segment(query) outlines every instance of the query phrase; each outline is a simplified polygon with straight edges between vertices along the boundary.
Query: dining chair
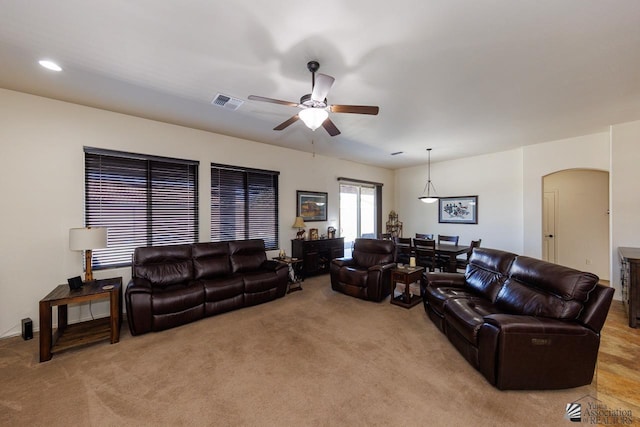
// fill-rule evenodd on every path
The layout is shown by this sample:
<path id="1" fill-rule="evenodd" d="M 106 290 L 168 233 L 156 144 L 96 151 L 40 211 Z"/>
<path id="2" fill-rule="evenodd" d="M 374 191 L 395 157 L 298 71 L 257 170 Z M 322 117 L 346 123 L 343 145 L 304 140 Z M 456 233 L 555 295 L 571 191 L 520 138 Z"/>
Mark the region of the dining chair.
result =
<path id="1" fill-rule="evenodd" d="M 416 259 L 416 265 L 421 266 L 431 272 L 435 271 L 436 265 L 435 240 L 431 239 L 424 239 L 414 238 L 413 243 Z"/>
<path id="2" fill-rule="evenodd" d="M 456 269 L 466 270 L 466 268 L 469 262 L 469 259 L 472 253 L 474 248 L 480 247 L 482 239 L 477 239 L 479 240 L 472 240 L 470 244 L 470 246 L 465 258 L 457 258 L 456 263 Z"/>
<path id="3" fill-rule="evenodd" d="M 438 238 L 438 244 L 443 243 L 450 243 L 454 245 L 458 245 L 459 240 L 459 236 L 455 235 L 449 235 L 451 236 L 445 235 L 440 235 L 439 233 Z"/>
<path id="4" fill-rule="evenodd" d="M 405 238 L 398 237 L 396 240 L 396 263 L 408 264 L 410 263 L 410 259 L 413 255 L 412 238 Z"/>
<path id="5" fill-rule="evenodd" d="M 433 234 L 430 234 L 416 233 L 415 236 L 416 239 L 424 239 L 433 240 Z"/>
<path id="6" fill-rule="evenodd" d="M 458 245 L 459 240 L 459 236 L 455 235 L 442 235 L 438 234 L 438 238 L 437 240 L 438 244 L 442 243 L 447 244 Z M 436 254 L 436 262 L 438 267 L 441 271 L 445 271 L 446 267 L 449 263 L 449 255 L 440 255 Z"/>

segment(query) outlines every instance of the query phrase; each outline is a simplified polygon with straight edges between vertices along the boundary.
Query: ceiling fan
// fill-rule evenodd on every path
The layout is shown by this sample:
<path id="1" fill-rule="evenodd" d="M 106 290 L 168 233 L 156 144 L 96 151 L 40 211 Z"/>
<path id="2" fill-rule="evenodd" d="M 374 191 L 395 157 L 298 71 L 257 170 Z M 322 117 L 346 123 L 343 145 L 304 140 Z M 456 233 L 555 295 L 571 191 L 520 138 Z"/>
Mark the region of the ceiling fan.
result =
<path id="1" fill-rule="evenodd" d="M 331 136 L 335 136 L 341 133 L 328 116 L 328 111 L 335 113 L 349 113 L 377 115 L 379 111 L 379 106 L 337 105 L 331 105 L 327 103 L 326 97 L 336 78 L 320 73 L 316 73 L 321 65 L 316 61 L 311 61 L 307 63 L 307 68 L 312 74 L 312 93 L 304 95 L 300 98 L 300 103 L 286 101 L 254 95 L 248 97 L 249 100 L 266 102 L 301 108 L 300 112 L 275 127 L 274 130 L 280 131 L 286 128 L 300 119 L 312 130 L 315 130 L 322 125 Z"/>

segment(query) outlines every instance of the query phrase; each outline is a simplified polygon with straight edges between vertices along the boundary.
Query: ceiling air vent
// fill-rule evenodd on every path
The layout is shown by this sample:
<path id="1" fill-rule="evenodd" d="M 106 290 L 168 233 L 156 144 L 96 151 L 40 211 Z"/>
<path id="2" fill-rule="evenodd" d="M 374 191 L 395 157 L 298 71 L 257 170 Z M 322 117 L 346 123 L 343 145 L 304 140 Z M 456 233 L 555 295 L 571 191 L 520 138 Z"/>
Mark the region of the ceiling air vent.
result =
<path id="1" fill-rule="evenodd" d="M 211 103 L 220 107 L 234 111 L 238 109 L 242 105 L 244 101 L 239 99 L 228 96 L 218 93 Z"/>

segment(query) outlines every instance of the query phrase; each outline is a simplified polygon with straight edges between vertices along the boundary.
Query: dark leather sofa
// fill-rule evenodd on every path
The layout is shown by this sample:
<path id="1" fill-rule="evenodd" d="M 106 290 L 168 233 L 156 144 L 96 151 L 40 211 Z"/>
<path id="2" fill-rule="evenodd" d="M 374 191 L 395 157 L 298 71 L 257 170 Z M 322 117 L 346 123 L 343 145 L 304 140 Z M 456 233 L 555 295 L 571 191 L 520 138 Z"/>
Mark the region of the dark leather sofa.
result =
<path id="1" fill-rule="evenodd" d="M 132 276 L 125 293 L 128 323 L 132 336 L 152 331 L 160 331 L 224 312 L 273 300 L 285 295 L 288 282 L 288 266 L 284 263 L 267 259 L 263 239 L 136 248 L 134 252 L 132 267 Z"/>
<path id="2" fill-rule="evenodd" d="M 421 284 L 424 306 L 428 316 L 472 366 L 482 373 L 489 382 L 500 389 L 559 389 L 591 384 L 596 363 L 602 329 L 612 300 L 614 289 L 597 284 L 598 276 L 528 257 L 488 248 L 474 248 L 465 273 L 425 273 Z"/>
<path id="3" fill-rule="evenodd" d="M 354 297 L 372 301 L 379 302 L 386 298 L 391 293 L 391 271 L 395 266 L 395 246 L 394 241 L 359 238 L 355 240 L 351 258 L 346 257 L 333 259 L 330 265 L 330 275 L 332 289 Z"/>

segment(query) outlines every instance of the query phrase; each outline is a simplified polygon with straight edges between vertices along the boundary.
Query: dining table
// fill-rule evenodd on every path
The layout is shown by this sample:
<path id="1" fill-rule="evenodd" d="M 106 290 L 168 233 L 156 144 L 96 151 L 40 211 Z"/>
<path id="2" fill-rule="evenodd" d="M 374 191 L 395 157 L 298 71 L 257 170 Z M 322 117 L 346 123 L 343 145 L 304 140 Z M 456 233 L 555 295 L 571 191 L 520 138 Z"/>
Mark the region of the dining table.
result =
<path id="1" fill-rule="evenodd" d="M 457 261 L 456 259 L 458 255 L 467 253 L 471 247 L 468 245 L 456 245 L 445 243 L 436 243 L 435 247 L 435 251 L 436 255 L 443 257 L 447 257 L 448 261 L 446 265 L 446 272 L 457 272 L 457 267 L 456 269 Z"/>

